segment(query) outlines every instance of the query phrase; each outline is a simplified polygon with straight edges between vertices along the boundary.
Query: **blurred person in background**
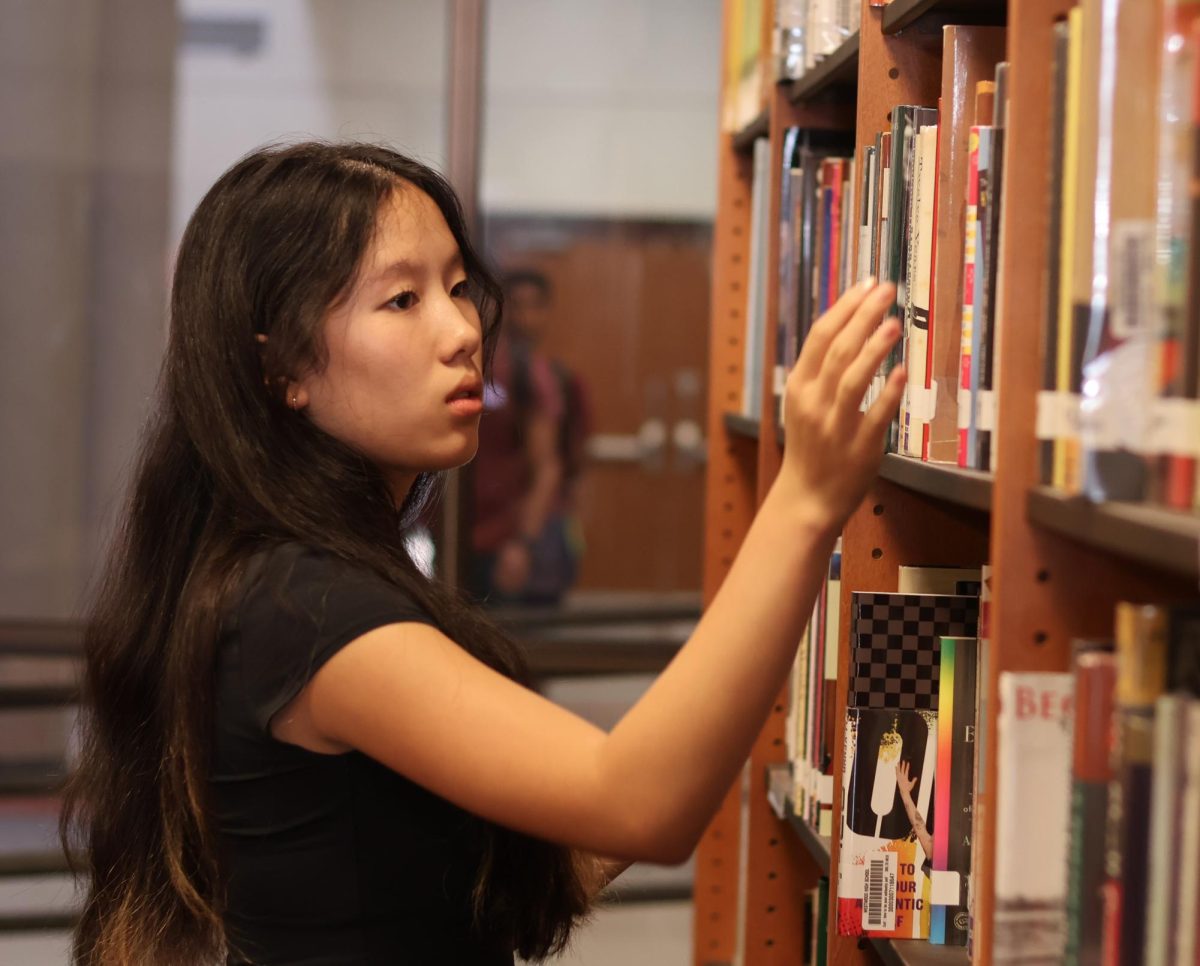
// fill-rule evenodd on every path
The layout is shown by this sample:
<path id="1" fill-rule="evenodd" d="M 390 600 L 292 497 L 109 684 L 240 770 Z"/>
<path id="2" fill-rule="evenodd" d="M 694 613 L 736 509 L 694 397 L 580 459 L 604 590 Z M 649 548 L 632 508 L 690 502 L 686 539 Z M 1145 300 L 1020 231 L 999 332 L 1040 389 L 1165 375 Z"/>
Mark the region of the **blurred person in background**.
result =
<path id="1" fill-rule="evenodd" d="M 583 547 L 582 534 L 575 514 L 591 421 L 586 392 L 578 377 L 544 350 L 544 339 L 553 323 L 553 290 L 549 279 L 539 271 L 524 269 L 507 274 L 505 282 L 507 328 L 499 343 L 492 381 L 485 393 L 485 414 L 480 427 L 480 446 L 474 469 L 473 564 L 470 589 L 483 601 L 493 603 L 555 604 L 576 580 Z"/>

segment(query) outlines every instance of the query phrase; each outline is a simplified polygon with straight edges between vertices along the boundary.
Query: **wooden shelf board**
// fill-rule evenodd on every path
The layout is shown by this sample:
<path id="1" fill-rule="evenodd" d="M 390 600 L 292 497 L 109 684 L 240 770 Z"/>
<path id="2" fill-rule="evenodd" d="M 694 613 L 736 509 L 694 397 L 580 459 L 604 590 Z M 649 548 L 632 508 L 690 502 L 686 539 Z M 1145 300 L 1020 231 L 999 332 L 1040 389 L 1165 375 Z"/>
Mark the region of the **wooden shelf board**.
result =
<path id="1" fill-rule="evenodd" d="M 788 98 L 793 104 L 812 100 L 837 88 L 844 88 L 850 98 L 856 96 L 855 86 L 857 82 L 860 35 L 856 31 L 839 47 L 799 78 L 788 83 Z"/>
<path id="2" fill-rule="evenodd" d="M 924 16 L 931 14 L 945 16 L 957 23 L 994 23 L 1003 24 L 1006 20 L 1007 5 L 1005 0 L 893 0 L 882 10 L 882 33 L 893 34 L 911 25 Z"/>
<path id="3" fill-rule="evenodd" d="M 733 145 L 736 152 L 743 154 L 749 154 L 753 152 L 753 146 L 756 139 L 769 136 L 770 124 L 769 110 L 764 108 L 762 112 L 744 127 L 733 134 Z"/>
<path id="4" fill-rule="evenodd" d="M 791 769 L 787 764 L 770 765 L 766 770 L 766 787 L 768 799 L 775 813 L 788 823 L 825 876 L 829 876 L 831 867 L 831 841 L 828 837 L 820 836 L 808 821 L 796 814 L 790 790 L 791 782 Z"/>
<path id="5" fill-rule="evenodd" d="M 760 425 L 759 421 L 737 413 L 727 412 L 723 414 L 724 426 L 731 435 L 744 438 L 757 440 L 760 435 Z"/>
<path id="6" fill-rule="evenodd" d="M 970 961 L 965 947 L 936 945 L 924 940 L 901 940 L 873 939 L 869 942 L 886 966 L 969 966 Z"/>
<path id="7" fill-rule="evenodd" d="M 1183 512 L 1136 504 L 1120 503 L 1095 504 L 1079 496 L 1067 496 L 1048 487 L 1037 487 L 1029 491 L 1026 510 L 1029 520 L 1039 526 L 1091 547 L 1147 564 L 1157 569 L 1190 577 L 1200 576 L 1200 514 Z"/>
<path id="8" fill-rule="evenodd" d="M 884 457 L 879 476 L 896 484 L 924 495 L 983 512 L 991 512 L 993 481 L 991 474 L 968 470 L 945 464 L 934 464 L 895 454 L 888 454 Z"/>

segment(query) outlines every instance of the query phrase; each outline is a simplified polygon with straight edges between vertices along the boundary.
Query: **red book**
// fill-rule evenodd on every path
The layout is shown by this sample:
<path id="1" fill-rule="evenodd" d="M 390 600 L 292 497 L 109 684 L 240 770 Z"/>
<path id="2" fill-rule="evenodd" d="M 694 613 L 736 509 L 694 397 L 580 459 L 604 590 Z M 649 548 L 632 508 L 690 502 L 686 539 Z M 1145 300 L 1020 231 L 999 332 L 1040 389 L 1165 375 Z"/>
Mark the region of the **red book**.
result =
<path id="1" fill-rule="evenodd" d="M 968 157 L 967 202 L 965 221 L 962 327 L 960 362 L 957 463 L 961 468 L 968 465 L 969 452 L 968 437 L 971 406 L 970 397 L 972 362 L 972 335 L 974 323 L 974 294 L 979 225 L 978 218 L 979 192 L 979 144 L 978 127 L 972 127 Z"/>

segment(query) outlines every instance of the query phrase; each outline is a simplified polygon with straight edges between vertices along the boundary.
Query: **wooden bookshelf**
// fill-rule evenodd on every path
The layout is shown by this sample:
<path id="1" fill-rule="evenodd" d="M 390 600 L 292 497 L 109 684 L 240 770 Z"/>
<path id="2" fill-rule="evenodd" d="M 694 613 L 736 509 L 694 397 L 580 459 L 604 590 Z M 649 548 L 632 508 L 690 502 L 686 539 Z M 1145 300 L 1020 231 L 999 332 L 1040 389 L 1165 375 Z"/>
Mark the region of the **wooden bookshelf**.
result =
<path id="1" fill-rule="evenodd" d="M 917 493 L 963 507 L 986 512 L 991 511 L 993 479 L 991 474 L 940 464 L 934 464 L 895 454 L 886 454 L 880 470 L 881 477 Z"/>
<path id="2" fill-rule="evenodd" d="M 799 78 L 789 83 L 787 90 L 788 100 L 797 104 L 822 98 L 839 97 L 853 99 L 856 92 L 860 37 L 857 32 L 845 40 L 839 47 Z"/>
<path id="3" fill-rule="evenodd" d="M 926 16 L 938 16 L 948 23 L 965 24 L 1004 24 L 1006 14 L 1006 0 L 891 0 L 882 11 L 881 29 L 884 34 L 898 33 Z"/>
<path id="4" fill-rule="evenodd" d="M 1069 497 L 1047 487 L 1036 487 L 1028 492 L 1027 509 L 1029 520 L 1037 526 L 1062 536 L 1087 548 L 1112 554 L 1187 578 L 1200 578 L 1200 515 L 1135 504 L 1121 503 L 1096 504 L 1081 497 Z"/>
<path id="5" fill-rule="evenodd" d="M 761 426 L 758 420 L 737 413 L 727 412 L 723 414 L 724 427 L 730 436 L 746 439 L 758 440 L 760 436 Z"/>
<path id="6" fill-rule="evenodd" d="M 986 778 L 977 799 L 975 966 L 990 966 L 995 856 L 996 721 L 999 676 L 1005 672 L 1062 671 L 1069 667 L 1072 639 L 1112 635 L 1113 608 L 1119 600 L 1162 602 L 1195 596 L 1200 567 L 1200 517 L 1141 506 L 1088 504 L 1039 487 L 1034 428 L 1040 373 L 1048 222 L 1046 204 L 1053 23 L 1068 11 L 1072 0 L 895 0 L 881 9 L 863 0 L 860 31 L 801 80 L 774 87 L 763 116 L 738 136 L 719 140 L 719 194 L 714 234 L 705 556 L 705 601 L 715 595 L 757 508 L 779 470 L 783 441 L 772 419 L 761 424 L 733 415 L 741 406 L 749 258 L 751 167 L 748 152 L 754 136 L 766 136 L 778 158 L 787 126 L 854 127 L 858 162 L 899 103 L 936 104 L 941 89 L 942 25 L 949 23 L 1007 23 L 1006 59 L 1011 63 L 1006 157 L 1021 159 L 1005 166 L 1004 197 L 1023 200 L 1003 207 L 998 301 L 996 473 L 986 474 L 890 455 L 843 533 L 841 611 L 836 615 L 841 649 L 849 645 L 851 595 L 856 591 L 896 591 L 899 565 L 992 564 L 991 655 L 982 684 L 988 695 Z M 739 960 L 757 966 L 781 966 L 802 960 L 799 904 L 821 876 L 829 876 L 835 902 L 839 842 L 820 838 L 797 816 L 778 787 L 764 795 L 762 777 L 785 762 L 786 697 L 781 695 L 752 751 L 744 781 L 731 791 L 700 846 L 697 862 L 694 963 L 699 966 Z M 885 942 L 840 936 L 832 914 L 827 955 L 831 966 L 886 963 L 919 966 L 967 966 L 966 950 L 914 941 Z M 776 319 L 779 231 L 768 231 L 766 318 Z M 762 413 L 769 413 L 775 339 L 768 335 L 764 349 Z M 834 715 L 834 781 L 842 774 L 843 714 Z M 849 669 L 842 660 L 832 703 L 845 706 Z M 779 209 L 781 173 L 772 165 L 770 210 Z M 833 829 L 841 828 L 840 796 L 834 795 Z"/>
<path id="7" fill-rule="evenodd" d="M 770 120 L 770 115 L 768 110 L 764 108 L 762 112 L 743 128 L 733 134 L 732 140 L 734 151 L 739 154 L 750 155 L 753 151 L 753 146 L 756 139 L 769 136 Z"/>

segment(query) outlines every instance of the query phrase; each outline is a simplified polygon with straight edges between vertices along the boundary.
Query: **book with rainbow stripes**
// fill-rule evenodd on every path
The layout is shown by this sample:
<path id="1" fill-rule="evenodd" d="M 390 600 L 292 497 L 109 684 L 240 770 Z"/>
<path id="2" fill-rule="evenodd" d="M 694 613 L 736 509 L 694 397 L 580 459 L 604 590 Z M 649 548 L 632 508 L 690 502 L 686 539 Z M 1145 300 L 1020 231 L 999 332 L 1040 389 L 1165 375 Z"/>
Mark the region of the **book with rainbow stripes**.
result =
<path id="1" fill-rule="evenodd" d="M 934 791 L 934 811 L 939 817 L 932 830 L 933 847 L 931 885 L 930 941 L 937 944 L 966 945 L 968 929 L 968 879 L 970 872 L 976 711 L 975 700 L 979 642 L 975 638 L 941 637 L 939 651 L 939 699 L 936 780 Z"/>

